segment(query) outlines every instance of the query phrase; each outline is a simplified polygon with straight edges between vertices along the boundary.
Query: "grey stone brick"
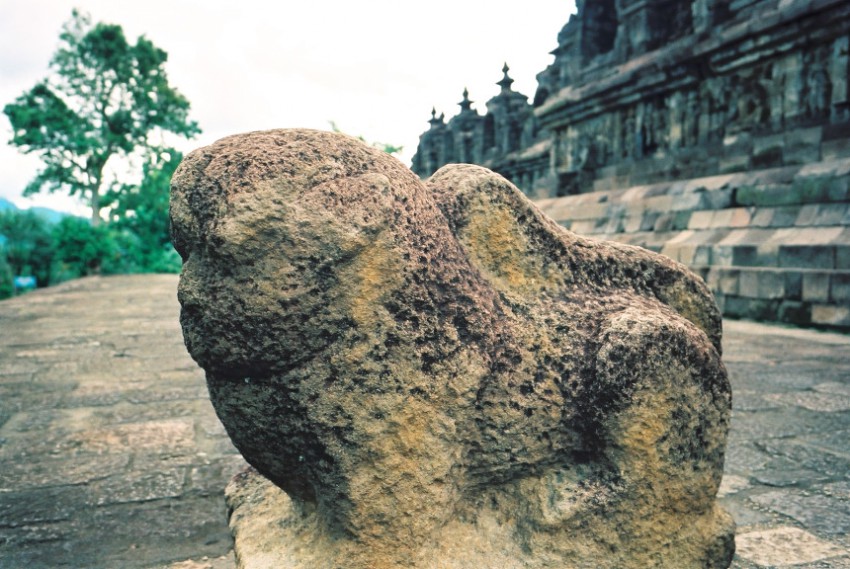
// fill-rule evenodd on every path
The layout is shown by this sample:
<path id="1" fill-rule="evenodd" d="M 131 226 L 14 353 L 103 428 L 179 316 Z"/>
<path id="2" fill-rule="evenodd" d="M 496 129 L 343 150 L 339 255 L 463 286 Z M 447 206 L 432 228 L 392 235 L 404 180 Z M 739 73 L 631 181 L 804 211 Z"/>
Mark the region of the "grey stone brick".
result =
<path id="1" fill-rule="evenodd" d="M 715 245 L 712 249 L 711 257 L 712 261 L 712 264 L 718 267 L 730 267 L 734 265 L 734 246 Z"/>
<path id="2" fill-rule="evenodd" d="M 712 250 L 711 246 L 705 245 L 700 245 L 696 247 L 696 248 L 692 262 L 694 266 L 707 266 L 711 264 Z"/>
<path id="3" fill-rule="evenodd" d="M 639 231 L 651 231 L 654 229 L 656 221 L 662 214 L 658 212 L 647 212 L 642 216 L 639 228 Z"/>
<path id="4" fill-rule="evenodd" d="M 817 204 L 810 204 L 802 207 L 798 216 L 795 221 L 795 225 L 800 226 L 806 226 L 817 225 L 816 221 L 819 207 Z"/>
<path id="5" fill-rule="evenodd" d="M 776 134 L 774 135 L 754 137 L 753 141 L 752 162 L 754 168 L 769 168 L 782 166 L 784 142 L 784 138 L 782 134 Z"/>
<path id="6" fill-rule="evenodd" d="M 830 284 L 830 300 L 835 303 L 850 305 L 850 272 L 836 272 L 831 275 Z"/>
<path id="7" fill-rule="evenodd" d="M 724 270 L 721 272 L 720 287 L 725 294 L 734 295 L 739 295 L 739 289 L 740 271 L 736 270 Z"/>
<path id="8" fill-rule="evenodd" d="M 724 303 L 724 316 L 735 318 L 746 318 L 750 299 L 739 297 L 740 296 L 726 295 Z"/>
<path id="9" fill-rule="evenodd" d="M 733 152 L 729 152 L 727 156 L 721 159 L 719 165 L 718 169 L 720 173 L 727 173 L 745 171 L 750 168 L 750 158 L 748 153 L 743 152 L 737 153 Z"/>
<path id="10" fill-rule="evenodd" d="M 715 190 L 698 192 L 699 199 L 699 203 L 698 207 L 701 209 L 714 209 L 714 210 L 726 208 L 733 206 L 733 196 L 734 192 L 732 188 L 722 188 Z"/>
<path id="11" fill-rule="evenodd" d="M 821 151 L 823 160 L 833 160 L 845 157 L 850 155 L 850 138 L 841 139 L 826 141 L 822 144 Z"/>
<path id="12" fill-rule="evenodd" d="M 750 227 L 770 227 L 776 210 L 775 208 L 767 208 L 762 207 L 758 208 L 755 208 L 750 222 Z"/>
<path id="13" fill-rule="evenodd" d="M 662 201 L 658 198 L 652 198 L 655 209 L 662 211 L 691 211 L 700 209 L 701 198 L 700 194 L 691 193 L 675 196 L 665 196 L 670 199 Z"/>
<path id="14" fill-rule="evenodd" d="M 715 294 L 723 296 L 728 295 L 738 296 L 739 276 L 740 272 L 736 269 L 717 268 L 716 266 L 712 266 L 709 271 L 706 280 L 707 284 Z"/>
<path id="15" fill-rule="evenodd" d="M 764 267 L 774 267 L 778 265 L 778 246 L 771 244 L 754 245 L 746 244 L 732 246 L 732 266 L 739 266 Z"/>
<path id="16" fill-rule="evenodd" d="M 732 266 L 758 266 L 758 246 L 754 245 L 737 245 L 732 247 Z"/>
<path id="17" fill-rule="evenodd" d="M 823 226 L 841 225 L 850 213 L 850 205 L 843 203 L 834 203 L 832 204 L 820 204 L 818 207 L 817 215 L 814 221 L 814 225 Z"/>
<path id="18" fill-rule="evenodd" d="M 841 270 L 845 270 L 850 269 L 850 245 L 837 245 L 835 248 L 835 265 L 836 269 Z"/>
<path id="19" fill-rule="evenodd" d="M 802 300 L 803 277 L 800 272 L 793 270 L 784 270 L 785 286 L 785 298 L 791 300 Z"/>
<path id="20" fill-rule="evenodd" d="M 704 210 L 702 211 L 696 211 L 692 213 L 688 226 L 688 229 L 706 229 L 710 227 L 712 218 L 715 214 L 715 212 L 711 210 Z"/>
<path id="21" fill-rule="evenodd" d="M 813 302 L 829 302 L 830 294 L 830 274 L 826 272 L 808 272 L 803 274 L 803 279 L 802 296 L 803 300 Z"/>
<path id="22" fill-rule="evenodd" d="M 815 304 L 812 308 L 812 322 L 816 324 L 831 326 L 844 327 L 850 326 L 850 306 L 827 305 L 823 304 Z"/>
<path id="23" fill-rule="evenodd" d="M 792 205 L 801 203 L 801 191 L 800 187 L 794 185 L 780 184 L 771 184 L 767 185 L 761 185 L 743 186 L 737 189 L 735 201 L 736 205 L 743 206 L 779 206 Z"/>
<path id="24" fill-rule="evenodd" d="M 659 232 L 664 231 L 668 231 L 673 229 L 673 225 L 674 215 L 669 213 L 663 213 L 658 216 L 653 227 L 653 230 Z"/>
<path id="25" fill-rule="evenodd" d="M 643 215 L 637 214 L 639 215 L 630 215 L 623 218 L 621 222 L 622 226 L 624 232 L 631 233 L 636 232 L 641 230 L 642 219 Z"/>
<path id="26" fill-rule="evenodd" d="M 680 211 L 675 214 L 673 219 L 672 228 L 674 230 L 683 230 L 687 228 L 689 224 L 690 218 L 693 212 L 691 211 Z"/>
<path id="27" fill-rule="evenodd" d="M 818 126 L 810 128 L 790 131 L 785 134 L 785 145 L 783 151 L 783 161 L 785 165 L 813 163 L 821 160 L 820 147 L 822 136 L 822 128 Z"/>
<path id="28" fill-rule="evenodd" d="M 779 249 L 779 266 L 812 269 L 833 269 L 835 266 L 835 250 L 834 246 L 828 245 L 782 245 Z"/>
<path id="29" fill-rule="evenodd" d="M 781 322 L 798 325 L 807 325 L 811 323 L 811 313 L 812 311 L 810 303 L 793 300 L 783 300 L 779 306 L 778 318 Z"/>
<path id="30" fill-rule="evenodd" d="M 727 296 L 725 302 L 725 315 L 734 318 L 742 318 L 756 320 L 767 320 L 772 321 L 777 319 L 778 311 L 781 301 L 777 299 L 748 298 L 736 296 Z"/>
<path id="31" fill-rule="evenodd" d="M 792 187 L 798 201 L 788 203 L 802 203 L 815 204 L 823 202 L 836 202 L 847 201 L 850 196 L 850 178 L 846 176 L 835 177 L 831 176 L 801 176 L 794 179 Z"/>
<path id="32" fill-rule="evenodd" d="M 761 298 L 768 298 L 773 299 L 785 297 L 785 279 L 784 272 L 780 271 L 760 271 L 758 274 L 758 296 Z"/>
<path id="33" fill-rule="evenodd" d="M 755 269 L 741 271 L 739 283 L 739 295 L 743 297 L 758 299 L 779 299 L 785 297 L 785 277 L 783 271 L 778 271 Z"/>
<path id="34" fill-rule="evenodd" d="M 774 208 L 770 226 L 772 228 L 780 228 L 793 226 L 800 213 L 800 207 L 796 206 L 788 206 L 782 207 Z"/>
<path id="35" fill-rule="evenodd" d="M 823 186 L 824 188 L 820 194 L 816 194 L 815 198 L 830 202 L 846 202 L 850 197 L 850 177 L 845 176 L 831 179 L 826 182 Z M 827 224 L 822 221 L 821 224 Z"/>
<path id="36" fill-rule="evenodd" d="M 731 211 L 731 218 L 729 222 L 729 226 L 738 228 L 747 227 L 750 225 L 754 208 L 750 207 L 751 208 L 732 208 L 725 211 Z"/>

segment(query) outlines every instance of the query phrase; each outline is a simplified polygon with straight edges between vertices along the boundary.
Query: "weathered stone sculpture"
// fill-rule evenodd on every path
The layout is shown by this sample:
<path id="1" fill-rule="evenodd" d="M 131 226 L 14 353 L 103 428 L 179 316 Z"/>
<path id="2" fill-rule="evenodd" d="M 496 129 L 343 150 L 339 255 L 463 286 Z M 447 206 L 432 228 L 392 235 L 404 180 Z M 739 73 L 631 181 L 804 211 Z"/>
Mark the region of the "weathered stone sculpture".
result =
<path id="1" fill-rule="evenodd" d="M 447 165 L 424 184 L 397 160 L 344 135 L 304 130 L 276 130 L 228 137 L 188 155 L 173 178 L 171 211 L 174 242 L 185 262 L 180 284 L 181 320 L 188 351 L 206 371 L 212 401 L 231 438 L 250 464 L 290 496 L 277 503 L 275 533 L 286 541 L 266 544 L 268 566 L 292 568 L 636 568 L 726 568 L 733 554 L 733 522 L 714 502 L 722 471 L 730 407 L 730 389 L 720 355 L 721 316 L 703 283 L 680 265 L 642 249 L 580 238 L 549 221 L 506 180 L 478 166 Z"/>

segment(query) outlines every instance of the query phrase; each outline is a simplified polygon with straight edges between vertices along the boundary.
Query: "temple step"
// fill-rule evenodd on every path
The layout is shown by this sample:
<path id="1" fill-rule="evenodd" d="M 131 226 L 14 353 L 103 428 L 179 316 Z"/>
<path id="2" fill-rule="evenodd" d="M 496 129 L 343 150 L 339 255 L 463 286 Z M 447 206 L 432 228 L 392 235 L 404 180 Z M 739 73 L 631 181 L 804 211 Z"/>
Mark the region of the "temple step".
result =
<path id="1" fill-rule="evenodd" d="M 579 234 L 641 246 L 663 254 L 689 266 L 707 281 L 726 316 L 786 322 L 797 324 L 850 328 L 850 158 L 795 166 L 607 190 L 538 201 L 538 206 L 561 225 Z"/>

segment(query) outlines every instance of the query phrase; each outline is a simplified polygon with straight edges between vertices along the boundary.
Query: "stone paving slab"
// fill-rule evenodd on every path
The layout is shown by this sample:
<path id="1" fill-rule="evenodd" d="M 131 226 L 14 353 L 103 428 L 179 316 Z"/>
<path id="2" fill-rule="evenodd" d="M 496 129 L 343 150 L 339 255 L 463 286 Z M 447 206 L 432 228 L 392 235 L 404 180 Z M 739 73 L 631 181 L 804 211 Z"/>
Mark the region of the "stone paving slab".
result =
<path id="1" fill-rule="evenodd" d="M 725 320 L 724 325 L 724 358 L 733 386 L 733 416 L 724 480 L 721 489 L 721 503 L 731 511 L 738 525 L 736 540 L 737 552 L 733 568 L 741 569 L 780 568 L 815 569 L 850 569 L 850 406 L 850 336 L 741 321 Z"/>
<path id="2" fill-rule="evenodd" d="M 0 569 L 69 567 L 99 569 L 233 569 L 234 561 L 223 496 L 226 481 L 246 465 L 230 444 L 208 401 L 203 373 L 186 354 L 179 326 L 175 276 L 149 275 L 82 279 L 0 303 Z M 738 523 L 736 569 L 850 569 L 850 336 L 737 321 L 725 321 L 724 356 L 734 388 L 732 431 L 720 501 L 732 512 Z"/>
<path id="3" fill-rule="evenodd" d="M 227 480 L 246 465 L 229 441 L 208 400 L 203 373 L 186 353 L 179 326 L 175 276 L 151 275 L 83 279 L 0 303 L 0 569 L 52 567 L 110 568 L 232 569 L 234 564 L 222 493 Z"/>

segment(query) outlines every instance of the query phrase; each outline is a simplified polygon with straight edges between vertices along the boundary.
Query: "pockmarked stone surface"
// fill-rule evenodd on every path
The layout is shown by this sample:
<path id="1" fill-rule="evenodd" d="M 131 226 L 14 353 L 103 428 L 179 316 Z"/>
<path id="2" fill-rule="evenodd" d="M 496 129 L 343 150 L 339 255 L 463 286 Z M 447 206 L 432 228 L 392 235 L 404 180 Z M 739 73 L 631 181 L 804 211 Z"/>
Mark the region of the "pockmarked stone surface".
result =
<path id="1" fill-rule="evenodd" d="M 173 177 L 171 210 L 174 244 L 185 261 L 179 289 L 184 337 L 191 356 L 205 369 L 212 402 L 235 445 L 259 472 L 286 492 L 274 494 L 250 472 L 230 485 L 231 522 L 256 511 L 275 520 L 236 539 L 236 549 L 255 553 L 252 566 L 299 568 L 477 567 L 726 568 L 732 560 L 734 524 L 715 501 L 723 468 L 731 395 L 720 353 L 721 318 L 704 283 L 674 261 L 635 247 L 580 238 L 547 219 L 509 182 L 485 169 L 467 165 L 446 166 L 424 184 L 397 160 L 344 135 L 304 130 L 276 130 L 229 137 L 189 154 Z"/>

